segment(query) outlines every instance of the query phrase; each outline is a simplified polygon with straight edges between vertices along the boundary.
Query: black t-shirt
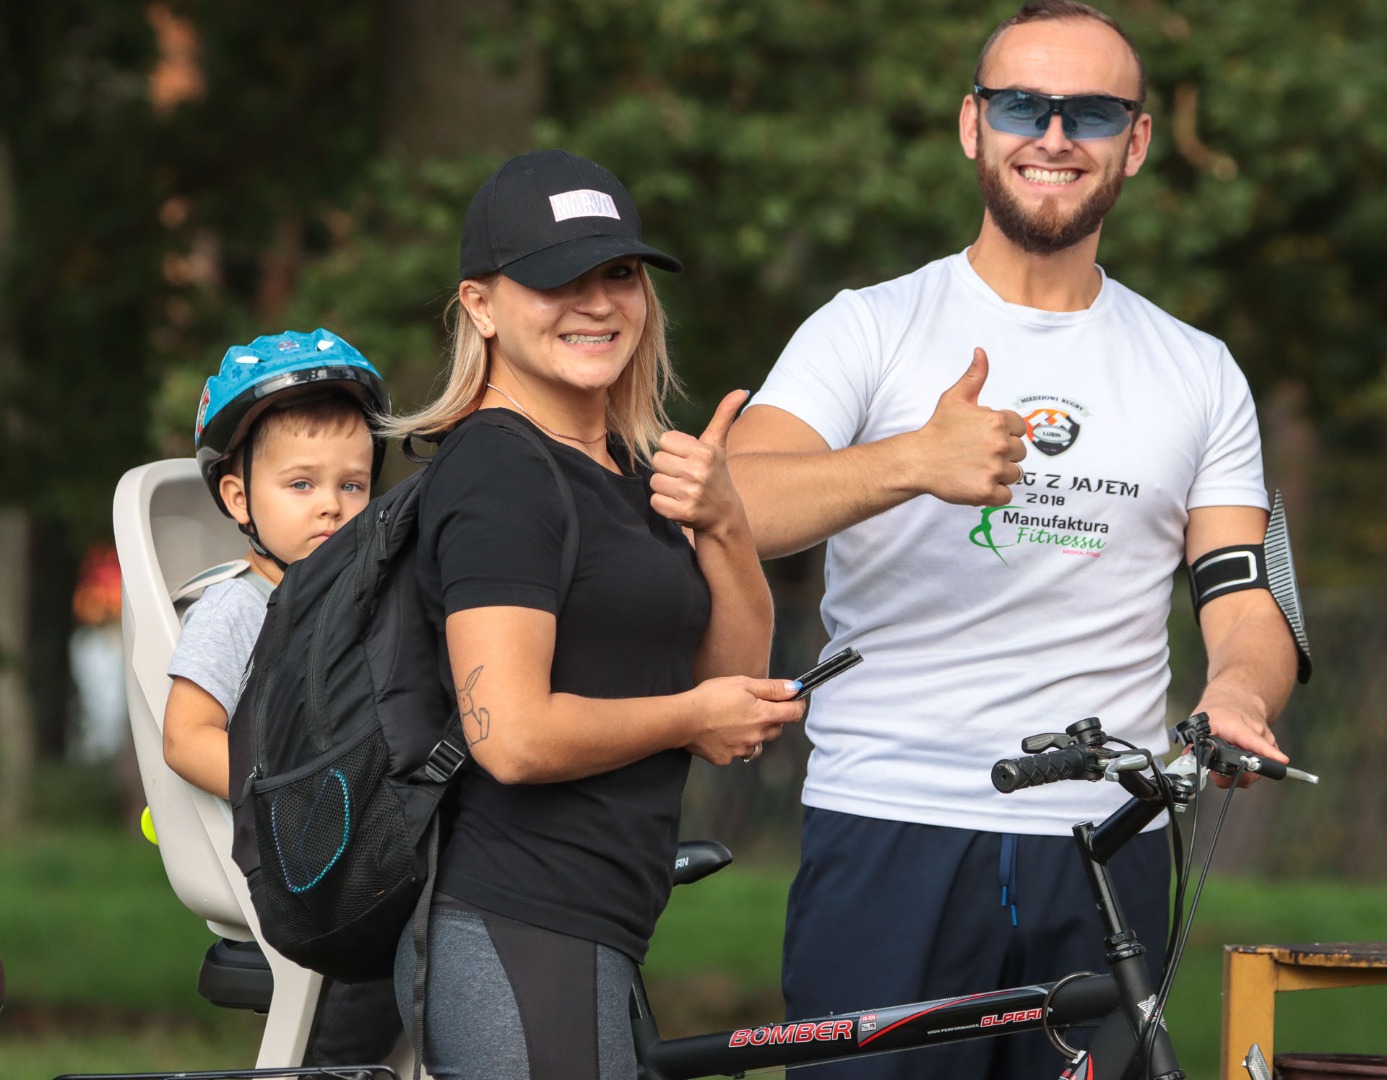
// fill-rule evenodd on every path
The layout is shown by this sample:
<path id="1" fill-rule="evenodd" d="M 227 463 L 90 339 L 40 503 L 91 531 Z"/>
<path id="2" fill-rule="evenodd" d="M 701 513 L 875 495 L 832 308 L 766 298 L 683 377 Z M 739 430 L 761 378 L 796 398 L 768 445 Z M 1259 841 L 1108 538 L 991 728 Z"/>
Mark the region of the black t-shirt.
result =
<path id="1" fill-rule="evenodd" d="M 682 530 L 650 509 L 649 469 L 616 476 L 575 449 L 545 438 L 572 490 L 581 532 L 577 564 L 568 594 L 559 610 L 560 554 L 566 526 L 554 476 L 536 448 L 509 426 L 528 422 L 514 413 L 482 409 L 448 436 L 448 453 L 431 468 L 421 502 L 419 580 L 423 600 L 438 628 L 445 690 L 454 693 L 444 634 L 446 614 L 481 606 L 518 606 L 558 613 L 551 690 L 594 698 L 660 697 L 692 687 L 692 662 L 710 616 L 710 594 Z M 438 890 L 468 903 L 534 925 L 612 946 L 640 962 L 670 891 L 681 798 L 690 758 L 684 750 L 669 750 L 607 773 L 565 783 L 501 785 L 471 760 L 459 778 L 439 869 Z M 626 468 L 627 450 L 612 437 L 611 456 Z"/>

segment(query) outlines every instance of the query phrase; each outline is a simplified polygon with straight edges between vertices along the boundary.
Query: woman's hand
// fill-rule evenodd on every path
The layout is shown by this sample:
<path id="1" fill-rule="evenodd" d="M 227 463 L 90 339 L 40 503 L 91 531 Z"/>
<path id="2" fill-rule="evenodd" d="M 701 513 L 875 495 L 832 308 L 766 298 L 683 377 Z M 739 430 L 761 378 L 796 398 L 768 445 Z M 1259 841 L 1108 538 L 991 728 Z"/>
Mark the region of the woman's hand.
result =
<path id="1" fill-rule="evenodd" d="M 703 434 L 697 439 L 683 432 L 669 431 L 660 437 L 658 450 L 651 460 L 653 470 L 651 506 L 658 513 L 697 534 L 715 531 L 732 523 L 743 523 L 745 519 L 743 508 L 726 467 L 726 436 L 747 396 L 747 390 L 736 390 L 725 396 Z"/>
<path id="2" fill-rule="evenodd" d="M 759 755 L 762 744 L 778 737 L 785 724 L 802 721 L 807 707 L 805 702 L 791 700 L 801 687 L 794 680 L 756 679 L 740 676 L 707 679 L 689 692 L 694 700 L 697 713 L 703 720 L 703 730 L 685 746 L 688 751 L 716 765 L 725 765 L 736 759 L 751 759 Z"/>

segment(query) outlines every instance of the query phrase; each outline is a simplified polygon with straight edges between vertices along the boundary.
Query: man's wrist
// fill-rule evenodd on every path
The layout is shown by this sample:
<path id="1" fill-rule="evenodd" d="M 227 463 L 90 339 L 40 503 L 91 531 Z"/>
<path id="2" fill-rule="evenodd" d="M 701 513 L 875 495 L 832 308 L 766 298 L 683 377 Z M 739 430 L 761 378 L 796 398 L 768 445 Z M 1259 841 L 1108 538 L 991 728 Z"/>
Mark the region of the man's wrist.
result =
<path id="1" fill-rule="evenodd" d="M 887 486 L 909 498 L 935 494 L 936 470 L 930 464 L 930 435 L 922 428 L 887 437 L 878 443 L 888 454 L 880 474 Z"/>

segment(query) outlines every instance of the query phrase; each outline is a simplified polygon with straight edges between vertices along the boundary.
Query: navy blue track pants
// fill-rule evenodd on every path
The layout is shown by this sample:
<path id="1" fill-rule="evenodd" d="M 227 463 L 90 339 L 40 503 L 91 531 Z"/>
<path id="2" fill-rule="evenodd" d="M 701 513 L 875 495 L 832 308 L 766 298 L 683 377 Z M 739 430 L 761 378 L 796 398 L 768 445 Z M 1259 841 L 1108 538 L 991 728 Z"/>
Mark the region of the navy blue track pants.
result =
<path id="1" fill-rule="evenodd" d="M 1105 972 L 1103 927 L 1072 837 L 1006 835 L 866 818 L 806 807 L 801 866 L 790 892 L 782 978 L 789 1020 L 937 999 L 1056 980 L 1076 970 Z M 1026 1080 L 1059 1075 L 1064 1063 L 1040 1032 L 957 1043 L 814 1067 L 804 1074 L 819 1080 Z M 1168 923 L 1170 858 L 1163 830 L 1140 835 L 1110 862 L 1125 917 L 1145 947 L 1155 981 L 1162 965 Z M 1073 1031 L 1070 1043 L 1082 1046 L 1085 1035 Z"/>

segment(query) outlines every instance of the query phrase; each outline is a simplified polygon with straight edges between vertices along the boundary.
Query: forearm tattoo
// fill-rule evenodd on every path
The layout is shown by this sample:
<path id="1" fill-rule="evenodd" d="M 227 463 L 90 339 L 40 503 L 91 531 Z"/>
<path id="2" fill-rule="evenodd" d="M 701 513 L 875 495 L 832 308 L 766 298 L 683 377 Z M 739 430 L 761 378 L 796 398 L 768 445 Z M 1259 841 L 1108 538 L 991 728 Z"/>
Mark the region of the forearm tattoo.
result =
<path id="1" fill-rule="evenodd" d="M 460 719 L 467 745 L 471 747 L 487 738 L 489 733 L 490 717 L 488 709 L 475 705 L 473 691 L 485 666 L 478 666 L 468 676 L 464 684 L 457 692 L 458 705 Z"/>

